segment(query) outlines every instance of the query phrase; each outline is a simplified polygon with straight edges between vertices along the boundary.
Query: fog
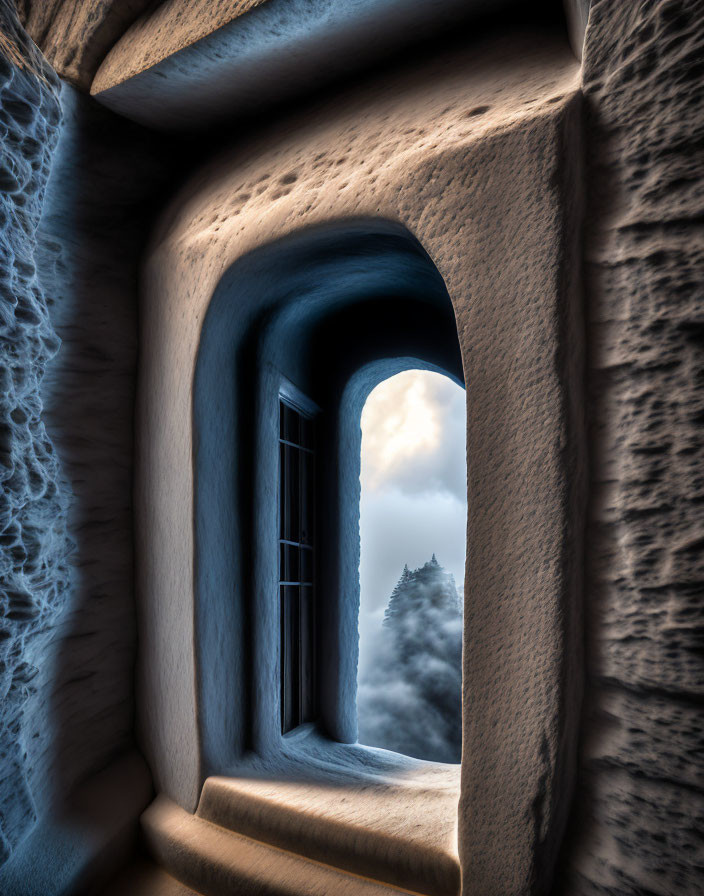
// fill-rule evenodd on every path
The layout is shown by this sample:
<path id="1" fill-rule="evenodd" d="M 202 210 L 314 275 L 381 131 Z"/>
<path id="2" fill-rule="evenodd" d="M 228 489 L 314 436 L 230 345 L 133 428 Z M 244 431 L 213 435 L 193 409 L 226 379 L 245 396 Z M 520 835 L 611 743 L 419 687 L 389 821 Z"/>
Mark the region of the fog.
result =
<path id="1" fill-rule="evenodd" d="M 409 371 L 386 380 L 371 393 L 362 414 L 362 444 L 360 662 L 358 681 L 358 709 L 361 741 L 437 761 L 459 761 L 459 691 L 461 680 L 461 611 L 453 580 L 463 582 L 466 520 L 465 391 L 443 375 L 422 371 Z M 410 611 L 396 616 L 394 626 L 383 622 L 388 602 L 406 564 L 415 573 L 402 589 Z M 435 552 L 445 570 L 427 563 Z"/>

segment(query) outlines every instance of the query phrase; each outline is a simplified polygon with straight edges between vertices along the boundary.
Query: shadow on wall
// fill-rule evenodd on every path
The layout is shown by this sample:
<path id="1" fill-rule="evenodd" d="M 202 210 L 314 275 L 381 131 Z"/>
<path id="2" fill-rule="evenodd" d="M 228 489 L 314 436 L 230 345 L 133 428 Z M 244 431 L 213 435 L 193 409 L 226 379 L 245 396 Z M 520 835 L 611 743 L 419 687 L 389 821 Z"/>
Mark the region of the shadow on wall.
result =
<path id="1" fill-rule="evenodd" d="M 15 892 L 20 880 L 42 892 L 71 888 L 82 869 L 128 819 L 135 819 L 150 797 L 151 789 L 146 765 L 135 757 L 133 675 L 135 640 L 132 552 L 132 471 L 137 322 L 137 259 L 145 240 L 154 199 L 171 172 L 158 148 L 159 138 L 121 120 L 59 81 L 18 27 L 6 17 L 4 0 L 0 0 L 0 131 L 3 139 L 1 240 L 7 265 L 1 269 L 3 384 L 0 397 L 4 434 L 0 517 L 4 622 L 0 636 L 0 658 L 4 663 L 0 725 L 0 859 L 10 857 L 0 874 L 0 891 Z M 112 788 L 109 813 L 86 803 L 82 785 L 93 774 L 96 793 Z M 40 868 L 35 858 L 40 850 L 46 861 Z M 112 768 L 119 785 L 103 772 Z"/>

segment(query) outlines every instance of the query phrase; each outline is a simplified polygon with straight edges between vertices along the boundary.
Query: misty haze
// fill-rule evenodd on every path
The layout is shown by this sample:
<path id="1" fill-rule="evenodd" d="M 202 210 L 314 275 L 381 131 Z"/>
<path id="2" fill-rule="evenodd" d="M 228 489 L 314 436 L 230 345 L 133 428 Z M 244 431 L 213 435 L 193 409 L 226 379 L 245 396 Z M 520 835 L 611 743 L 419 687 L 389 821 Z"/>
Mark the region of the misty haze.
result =
<path id="1" fill-rule="evenodd" d="M 462 601 L 456 585 L 464 576 L 466 513 L 465 390 L 443 375 L 419 370 L 404 372 L 381 383 L 369 396 L 362 415 L 360 646 L 357 705 L 360 743 L 439 762 L 459 763 L 461 753 L 461 679 Z"/>

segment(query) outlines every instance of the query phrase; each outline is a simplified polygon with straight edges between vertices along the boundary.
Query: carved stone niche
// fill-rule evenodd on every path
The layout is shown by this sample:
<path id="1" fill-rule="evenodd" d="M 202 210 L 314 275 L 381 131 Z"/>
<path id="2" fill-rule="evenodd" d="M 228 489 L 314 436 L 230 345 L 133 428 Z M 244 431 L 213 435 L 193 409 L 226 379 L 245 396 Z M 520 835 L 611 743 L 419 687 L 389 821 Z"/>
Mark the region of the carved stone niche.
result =
<path id="1" fill-rule="evenodd" d="M 138 666 L 141 738 L 159 791 L 189 812 L 207 810 L 205 789 L 217 779 L 252 772 L 254 762 L 273 766 L 286 751 L 277 721 L 276 584 L 270 546 L 276 543 L 275 465 L 265 434 L 273 435 L 272 398 L 283 374 L 303 389 L 324 380 L 324 365 L 345 356 L 348 370 L 389 358 L 394 365 L 413 357 L 464 379 L 467 391 L 468 504 L 462 759 L 456 839 L 464 894 L 526 893 L 548 889 L 572 794 L 583 671 L 581 650 L 581 552 L 584 501 L 583 331 L 579 288 L 579 92 L 575 59 L 563 47 L 540 40 L 507 41 L 483 54 L 448 58 L 434 78 L 402 76 L 399 82 L 295 122 L 272 143 L 259 143 L 224 155 L 193 178 L 168 210 L 152 240 L 143 277 L 136 483 L 140 660 Z M 349 605 L 334 597 L 322 708 L 325 735 L 331 744 L 354 740 L 354 598 Z M 410 350 L 388 344 L 373 358 L 356 325 L 328 329 L 322 343 L 318 325 L 333 310 L 382 308 L 378 321 L 396 319 L 408 348 L 414 335 L 402 328 L 414 319 L 428 331 Z M 354 578 L 355 537 L 337 540 L 338 583 Z"/>

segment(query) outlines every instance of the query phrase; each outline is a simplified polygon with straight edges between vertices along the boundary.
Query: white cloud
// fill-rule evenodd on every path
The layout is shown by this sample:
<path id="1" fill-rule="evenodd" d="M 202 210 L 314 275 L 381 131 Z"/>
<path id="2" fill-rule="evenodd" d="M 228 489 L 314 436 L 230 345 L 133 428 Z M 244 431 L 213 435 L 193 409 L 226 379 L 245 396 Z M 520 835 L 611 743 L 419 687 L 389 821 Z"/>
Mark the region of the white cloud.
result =
<path id="1" fill-rule="evenodd" d="M 435 552 L 440 563 L 453 573 L 461 589 L 464 575 L 466 515 L 465 391 L 446 377 L 432 372 L 414 370 L 402 373 L 383 382 L 370 395 L 363 411 L 362 420 L 361 578 L 361 596 L 360 631 L 363 650 L 366 633 L 374 627 L 406 563 L 412 568 L 422 565 Z"/>
<path id="2" fill-rule="evenodd" d="M 462 502 L 466 502 L 465 421 L 465 391 L 446 377 L 433 372 L 413 370 L 399 374 L 384 381 L 369 395 L 362 414 L 362 487 L 364 491 L 379 493 L 396 489 L 411 495 L 447 492 L 456 496 Z"/>

